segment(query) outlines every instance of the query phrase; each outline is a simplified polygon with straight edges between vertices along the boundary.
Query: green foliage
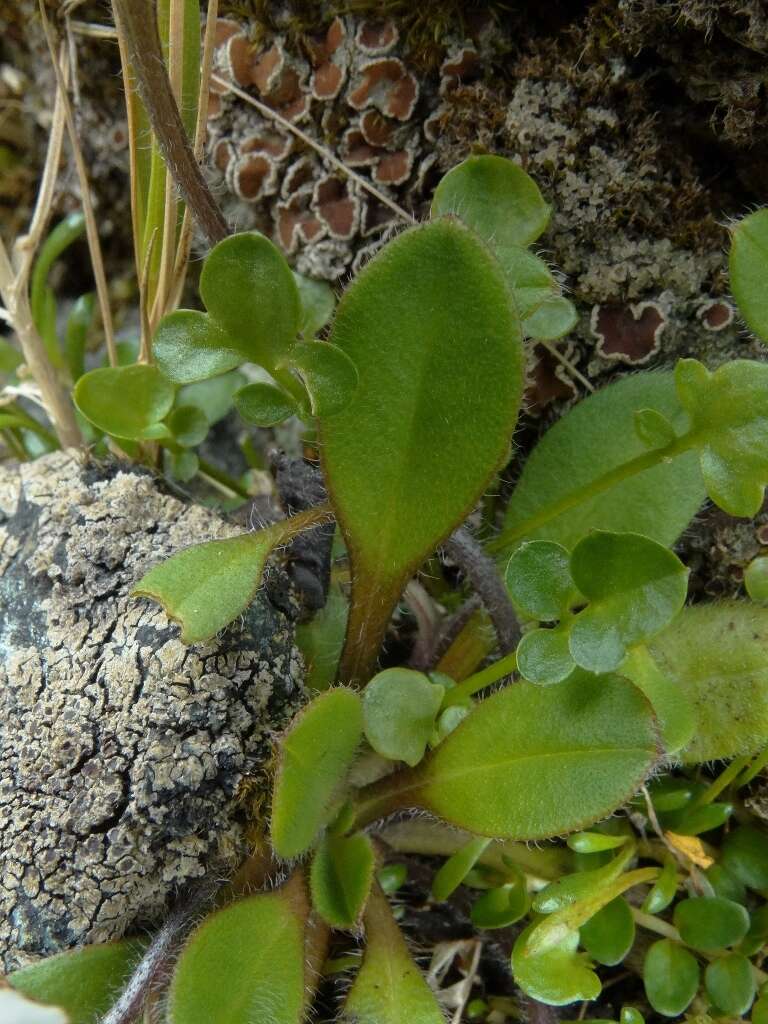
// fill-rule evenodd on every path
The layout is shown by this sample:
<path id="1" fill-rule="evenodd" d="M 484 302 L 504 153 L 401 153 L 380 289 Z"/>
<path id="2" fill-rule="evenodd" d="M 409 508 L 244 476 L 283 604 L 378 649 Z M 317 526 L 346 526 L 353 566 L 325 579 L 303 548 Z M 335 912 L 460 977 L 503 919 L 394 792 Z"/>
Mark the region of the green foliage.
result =
<path id="1" fill-rule="evenodd" d="M 435 900 L 440 901 L 446 900 L 460 885 L 488 847 L 490 840 L 484 837 L 475 837 L 461 847 L 445 861 L 434 877 L 432 885 L 432 895 Z"/>
<path id="2" fill-rule="evenodd" d="M 352 360 L 338 347 L 329 343 L 301 342 L 295 346 L 291 354 L 290 363 L 302 380 L 310 398 L 312 414 L 316 416 L 330 416 L 344 408 L 358 384 L 358 373 Z"/>
<path id="3" fill-rule="evenodd" d="M 366 946 L 362 965 L 353 983 L 342 1012 L 342 1021 L 346 1024 L 413 1024 L 445 1024 L 440 1007 L 409 953 L 403 938 L 384 897 L 375 891 L 371 895 L 365 916 Z"/>
<path id="4" fill-rule="evenodd" d="M 331 818 L 333 798 L 351 765 L 363 735 L 363 712 L 359 696 L 350 690 L 333 689 L 318 696 L 296 717 L 278 744 L 278 763 L 273 795 L 271 830 L 272 845 L 278 856 L 288 859 L 299 856 L 312 845 L 320 829 Z"/>
<path id="5" fill-rule="evenodd" d="M 486 929 L 506 928 L 523 918 L 530 909 L 530 897 L 527 891 L 525 877 L 521 872 L 515 872 L 514 880 L 498 887 L 489 889 L 474 902 L 471 911 L 471 920 L 476 927 Z"/>
<path id="6" fill-rule="evenodd" d="M 638 410 L 634 413 L 634 427 L 637 435 L 645 447 L 651 449 L 664 449 L 673 444 L 676 438 L 676 432 L 674 426 L 667 417 L 655 409 L 647 408 Z"/>
<path id="7" fill-rule="evenodd" d="M 74 242 L 81 238 L 85 230 L 85 218 L 82 212 L 76 211 L 63 218 L 51 231 L 41 246 L 33 268 L 30 283 L 30 306 L 34 323 L 45 345 L 49 360 L 54 367 L 60 368 L 63 364 L 62 353 L 57 330 L 57 307 L 53 290 L 48 283 L 49 274 L 54 264 Z"/>
<path id="8" fill-rule="evenodd" d="M 175 390 L 155 366 L 133 365 L 121 367 L 108 367 L 90 371 L 78 380 L 73 393 L 74 400 L 81 413 L 98 428 L 117 438 L 139 441 L 169 437 L 169 430 L 162 422 L 172 408 Z"/>
<path id="9" fill-rule="evenodd" d="M 699 987 L 699 967 L 697 961 L 689 951 L 670 939 L 663 939 L 654 943 L 649 949 L 646 955 L 643 970 L 643 975 L 646 995 L 653 1009 L 664 1016 L 674 1017 L 684 1012 L 693 1000 Z"/>
<path id="10" fill-rule="evenodd" d="M 580 928 L 580 941 L 594 961 L 611 967 L 622 962 L 633 945 L 635 937 L 635 923 L 629 906 L 623 897 L 619 896 L 604 906 Z"/>
<path id="11" fill-rule="evenodd" d="M 536 629 L 525 634 L 518 648 L 518 665 L 522 674 L 534 683 L 557 683 L 568 677 L 577 665 L 591 672 L 603 673 L 615 670 L 623 663 L 629 647 L 653 636 L 672 620 L 685 602 L 688 572 L 676 556 L 665 547 L 639 534 L 620 534 L 594 530 L 576 545 L 569 560 L 564 548 L 551 542 L 532 542 L 517 549 L 507 567 L 507 585 L 514 600 L 533 616 L 562 620 L 558 630 Z M 573 615 L 570 610 L 575 603 L 585 605 Z"/>
<path id="12" fill-rule="evenodd" d="M 755 996 L 756 985 L 751 963 L 744 954 L 733 952 L 717 959 L 707 966 L 704 977 L 706 991 L 717 1010 L 730 1016 L 738 1017 L 747 1012 L 752 1004 Z"/>
<path id="13" fill-rule="evenodd" d="M 744 581 L 747 592 L 753 600 L 762 603 L 768 603 L 768 557 L 762 556 L 754 559 L 747 567 L 744 576 Z"/>
<path id="14" fill-rule="evenodd" d="M 721 864 L 727 871 L 744 885 L 761 893 L 768 893 L 768 837 L 763 831 L 748 825 L 743 825 L 730 833 L 723 842 Z"/>
<path id="15" fill-rule="evenodd" d="M 690 416 L 692 437 L 699 452 L 701 471 L 708 494 L 716 504 L 731 515 L 748 517 L 757 514 L 762 504 L 764 488 L 768 480 L 768 365 L 748 360 L 734 360 L 711 372 L 695 359 L 685 359 L 678 362 L 675 373 L 676 386 L 680 401 Z"/>
<path id="16" fill-rule="evenodd" d="M 304 339 L 311 339 L 325 327 L 332 317 L 335 308 L 336 300 L 333 290 L 326 282 L 314 280 L 293 270 L 293 277 L 298 289 L 301 307 L 301 315 L 299 329 Z"/>
<path id="17" fill-rule="evenodd" d="M 521 682 L 486 699 L 433 752 L 416 771 L 416 777 L 403 794 L 403 802 L 424 807 L 448 821 L 482 835 L 527 839 L 543 838 L 576 829 L 607 814 L 631 796 L 651 770 L 658 756 L 653 719 L 650 707 L 636 688 L 618 677 L 596 677 L 579 671 L 557 689 L 543 688 Z"/>
<path id="18" fill-rule="evenodd" d="M 161 603 L 169 617 L 182 626 L 181 640 L 185 643 L 199 643 L 210 639 L 237 617 L 251 602 L 260 586 L 267 559 L 275 548 L 286 543 L 300 531 L 322 520 L 322 515 L 310 512 L 301 514 L 264 529 L 221 540 L 212 541 L 188 547 L 151 569 L 134 587 L 133 594 L 152 598 Z"/>
<path id="19" fill-rule="evenodd" d="M 757 752 L 768 741 L 768 671 L 764 654 L 768 633 L 768 609 L 749 604 L 730 601 L 716 604 L 701 604 L 685 608 L 670 627 L 650 641 L 651 652 L 661 671 L 668 679 L 686 693 L 694 709 L 696 731 L 680 755 L 687 763 L 697 763 Z"/>
<path id="20" fill-rule="evenodd" d="M 63 1008 L 67 1012 L 69 1024 L 96 1024 L 111 1005 L 115 995 L 131 973 L 143 951 L 145 943 L 138 940 L 123 941 L 88 946 L 46 958 L 12 973 L 7 980 L 14 989 L 35 1000 Z"/>
<path id="21" fill-rule="evenodd" d="M 367 265 L 339 303 L 331 340 L 350 357 L 359 374 L 359 386 L 342 412 L 321 419 L 321 451 L 329 491 L 352 562 L 352 592 L 348 636 L 341 671 L 342 679 L 364 680 L 373 666 L 391 610 L 409 576 L 468 513 L 506 455 L 519 408 L 522 383 L 522 351 L 519 324 L 497 264 L 473 234 L 456 222 L 442 220 L 402 233 Z"/>
<path id="22" fill-rule="evenodd" d="M 299 408 L 294 398 L 278 386 L 267 382 L 259 381 L 247 385 L 239 390 L 234 397 L 234 405 L 241 417 L 249 423 L 263 427 L 272 426 L 299 412 Z"/>
<path id="23" fill-rule="evenodd" d="M 667 418 L 681 434 L 688 428 L 688 419 L 675 394 L 673 375 L 665 372 L 643 372 L 622 378 L 571 407 L 547 432 L 529 455 L 506 511 L 504 535 L 494 548 L 509 551 L 519 538 L 552 540 L 570 550 L 592 529 L 640 533 L 666 546 L 674 543 L 701 506 L 706 496 L 694 453 L 683 453 L 669 461 L 661 460 L 636 473 L 616 480 L 603 490 L 594 492 L 594 484 L 610 472 L 616 473 L 631 460 L 648 452 L 634 431 L 634 413 L 651 408 Z M 583 492 L 580 500 L 557 514 L 543 518 L 575 492 Z"/>
<path id="24" fill-rule="evenodd" d="M 422 758 L 435 726 L 435 719 L 442 703 L 445 692 L 442 686 L 432 683 L 424 674 L 404 668 L 387 669 L 376 675 L 365 688 L 363 695 L 365 737 L 376 752 L 391 760 L 401 760 L 414 767 Z"/>
<path id="25" fill-rule="evenodd" d="M 207 917 L 191 936 L 181 953 L 171 981 L 167 1015 L 169 1024 L 245 1024 L 300 1024 L 304 1016 L 305 957 L 304 938 L 306 911 L 294 894 L 279 890 L 242 899 Z"/>
<path id="26" fill-rule="evenodd" d="M 712 952 L 737 944 L 746 934 L 749 927 L 749 916 L 744 907 L 737 903 L 717 897 L 693 898 L 680 901 L 675 905 L 674 922 L 683 940 L 692 948 L 705 952 Z"/>
<path id="27" fill-rule="evenodd" d="M 760 209 L 737 222 L 731 229 L 730 270 L 731 290 L 744 320 L 750 329 L 764 341 L 768 341 L 768 295 L 765 290 L 768 279 L 768 210 Z"/>
<path id="28" fill-rule="evenodd" d="M 353 930 L 359 923 L 373 882 L 374 854 L 370 839 L 363 833 L 357 833 L 349 837 L 328 835 L 321 841 L 313 857 L 310 877 L 312 906 L 331 927 Z"/>
<path id="29" fill-rule="evenodd" d="M 520 935 L 514 945 L 511 960 L 512 971 L 516 982 L 530 997 L 551 1005 L 563 1005 L 580 1000 L 596 999 L 601 990 L 601 983 L 597 975 L 591 968 L 586 954 L 578 952 L 579 931 L 568 931 L 560 939 L 558 943 L 535 955 L 530 953 L 528 944 L 530 936 L 538 924 L 535 920 Z"/>

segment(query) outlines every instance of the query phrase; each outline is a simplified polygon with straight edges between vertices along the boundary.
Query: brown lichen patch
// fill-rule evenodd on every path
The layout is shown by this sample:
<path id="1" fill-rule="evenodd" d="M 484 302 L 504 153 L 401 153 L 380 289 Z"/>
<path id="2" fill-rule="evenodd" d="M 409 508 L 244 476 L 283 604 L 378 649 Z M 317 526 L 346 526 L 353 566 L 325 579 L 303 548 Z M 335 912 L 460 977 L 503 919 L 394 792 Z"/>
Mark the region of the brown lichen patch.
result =
<path id="1" fill-rule="evenodd" d="M 412 154 L 405 150 L 401 150 L 383 155 L 379 160 L 373 174 L 374 179 L 378 184 L 399 185 L 408 180 L 411 172 L 413 160 Z"/>
<path id="2" fill-rule="evenodd" d="M 365 53 L 369 55 L 381 55 L 389 52 L 399 40 L 399 34 L 396 24 L 391 20 L 379 22 L 363 20 L 358 27 L 355 38 L 358 47 Z"/>
<path id="3" fill-rule="evenodd" d="M 343 240 L 350 239 L 358 228 L 360 205 L 357 197 L 352 194 L 348 180 L 332 175 L 328 175 L 316 184 L 312 200 L 312 207 L 332 238 Z"/>
<path id="4" fill-rule="evenodd" d="M 361 111 L 368 107 L 374 107 L 387 116 L 403 121 L 408 120 L 412 115 L 419 93 L 419 87 L 415 77 L 399 58 L 389 57 L 369 61 L 361 68 L 352 91 L 347 96 L 348 103 L 355 109 Z"/>
<path id="5" fill-rule="evenodd" d="M 224 67 L 228 77 L 232 79 L 239 87 L 244 88 L 253 83 L 256 63 L 254 46 L 243 33 L 239 33 L 229 38 L 226 48 L 226 59 L 224 63 Z"/>
<path id="6" fill-rule="evenodd" d="M 599 355 L 607 359 L 620 361 L 632 365 L 641 365 L 647 363 L 660 350 L 662 334 L 667 324 L 667 318 L 661 308 L 655 302 L 645 302 L 635 305 L 594 305 L 591 317 L 591 331 L 597 339 L 596 349 Z"/>
<path id="7" fill-rule="evenodd" d="M 709 299 L 700 306 L 697 311 L 697 316 L 707 331 L 717 332 L 725 329 L 733 323 L 735 316 L 734 307 L 723 299 Z"/>
<path id="8" fill-rule="evenodd" d="M 377 147 L 385 147 L 392 142 L 397 128 L 394 123 L 375 110 L 368 110 L 361 115 L 359 123 L 361 135 L 369 145 Z"/>
<path id="9" fill-rule="evenodd" d="M 573 399 L 578 392 L 566 369 L 543 344 L 535 344 L 532 350 L 528 369 L 527 382 L 524 394 L 524 404 L 529 414 L 538 416 L 555 401 Z M 563 355 L 571 359 L 575 350 L 569 342 Z"/>
<path id="10" fill-rule="evenodd" d="M 277 163 L 267 153 L 247 153 L 228 166 L 227 178 L 233 191 L 239 198 L 249 202 L 253 202 L 276 191 L 278 182 L 277 175 Z"/>
<path id="11" fill-rule="evenodd" d="M 266 129 L 247 136 L 240 141 L 239 150 L 240 154 L 253 153 L 262 153 L 266 154 L 276 161 L 282 161 L 290 152 L 293 144 L 291 136 L 277 130 Z"/>
<path id="12" fill-rule="evenodd" d="M 293 644 L 291 620 L 261 592 L 245 616 L 214 641 L 188 648 L 178 640 L 178 630 L 157 604 L 131 597 L 131 588 L 150 567 L 188 544 L 239 532 L 206 509 L 188 506 L 162 492 L 149 475 L 114 465 L 98 467 L 72 451 L 55 453 L 18 468 L 0 468 L 0 858 L 0 950 L 5 968 L 78 944 L 102 942 L 120 935 L 132 924 L 156 922 L 179 887 L 212 869 L 225 870 L 242 855 L 246 841 L 236 813 L 236 795 L 243 777 L 261 771 L 270 755 L 273 730 L 282 728 L 301 699 L 302 662 Z"/>

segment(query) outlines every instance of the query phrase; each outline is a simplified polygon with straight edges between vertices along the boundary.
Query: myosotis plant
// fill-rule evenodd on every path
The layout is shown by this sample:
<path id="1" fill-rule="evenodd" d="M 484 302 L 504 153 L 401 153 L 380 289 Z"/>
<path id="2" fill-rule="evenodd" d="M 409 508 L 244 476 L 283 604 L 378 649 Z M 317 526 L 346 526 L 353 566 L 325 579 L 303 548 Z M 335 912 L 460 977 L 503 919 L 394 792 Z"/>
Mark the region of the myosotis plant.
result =
<path id="1" fill-rule="evenodd" d="M 515 982 L 532 999 L 555 1005 L 598 998 L 603 984 L 595 967 L 623 963 L 641 927 L 654 934 L 641 967 L 648 1003 L 663 1016 L 681 1015 L 695 1000 L 718 1016 L 752 1013 L 759 1024 L 768 1016 L 760 958 L 768 933 L 768 849 L 763 832 L 744 822 L 726 832 L 743 789 L 765 763 L 768 722 L 766 571 L 756 563 L 746 577 L 753 600 L 686 607 L 688 572 L 671 547 L 707 498 L 732 516 L 752 516 L 759 510 L 768 478 L 768 365 L 742 359 L 709 369 L 694 359 L 620 380 L 568 411 L 531 452 L 509 502 L 504 523 L 475 564 L 480 599 L 502 590 L 520 625 L 516 644 L 480 669 L 495 644 L 482 609 L 464 617 L 437 665 L 377 669 L 390 619 L 410 580 L 465 521 L 508 460 L 524 385 L 525 338 L 554 339 L 571 328 L 575 315 L 548 266 L 529 248 L 546 226 L 550 212 L 533 180 L 507 159 L 476 155 L 449 172 L 436 189 L 430 221 L 395 236 L 348 286 L 334 315 L 331 292 L 293 274 L 272 242 L 256 232 L 233 236 L 213 247 L 199 283 L 205 311 L 177 310 L 161 320 L 153 338 L 154 364 L 97 369 L 79 378 L 74 396 L 82 416 L 114 439 L 192 450 L 208 428 L 176 391 L 237 373 L 228 396 L 245 421 L 267 427 L 296 414 L 315 427 L 329 503 L 242 536 L 185 549 L 137 581 L 135 594 L 159 600 L 189 643 L 205 642 L 239 615 L 254 597 L 270 554 L 308 528 L 335 518 L 350 585 L 332 592 L 341 613 L 318 618 L 329 636 L 347 623 L 332 674 L 276 742 L 269 815 L 253 822 L 263 861 L 288 879 L 269 892 L 222 900 L 187 939 L 167 985 L 164 1013 L 171 1024 L 295 1024 L 307 1018 L 319 977 L 334 970 L 327 960 L 330 930 L 365 934 L 364 951 L 341 1010 L 342 1019 L 360 1024 L 440 1024 L 443 1011 L 412 959 L 386 896 L 402 881 L 383 865 L 398 848 L 444 855 L 432 889 L 439 901 L 463 884 L 475 892 L 471 918 L 481 930 L 520 925 L 510 960 Z M 10 978 L 19 990 L 91 1011 L 144 953 L 128 941 L 53 958 Z M 760 212 L 734 229 L 733 288 L 751 326 L 762 332 L 765 265 Z M 732 758 L 720 775 L 707 782 L 687 766 Z M 388 817 L 413 808 L 431 816 L 387 827 Z M 567 844 L 535 851 L 524 842 L 565 836 Z M 638 1009 L 624 1007 L 621 1024 L 642 1022 Z M 63 970 L 75 995 L 55 989 Z M 675 776 L 660 776 L 674 762 L 684 767 Z M 632 817 L 609 817 L 629 803 Z"/>

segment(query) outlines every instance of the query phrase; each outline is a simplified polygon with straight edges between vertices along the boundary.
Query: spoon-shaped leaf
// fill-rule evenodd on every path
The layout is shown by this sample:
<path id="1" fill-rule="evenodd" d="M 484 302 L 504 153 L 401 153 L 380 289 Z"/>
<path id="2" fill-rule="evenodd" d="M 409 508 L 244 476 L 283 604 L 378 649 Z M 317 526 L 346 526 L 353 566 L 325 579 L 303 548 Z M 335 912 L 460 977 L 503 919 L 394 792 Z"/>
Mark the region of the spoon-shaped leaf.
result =
<path id="1" fill-rule="evenodd" d="M 374 888 L 365 915 L 366 943 L 362 966 L 351 988 L 342 1012 L 342 1023 L 351 1024 L 444 1024 L 444 1017 L 435 997 L 411 957 L 399 928 L 391 913 L 385 897 Z"/>
<path id="2" fill-rule="evenodd" d="M 234 405 L 238 412 L 247 422 L 263 427 L 275 425 L 298 413 L 299 409 L 293 397 L 281 388 L 267 382 L 259 381 L 247 385 L 239 390 L 234 396 Z"/>
<path id="3" fill-rule="evenodd" d="M 520 325 L 499 266 L 475 235 L 456 221 L 435 221 L 402 233 L 367 265 L 339 303 L 331 340 L 349 356 L 359 373 L 359 384 L 347 406 L 337 414 L 321 418 L 322 453 L 329 490 L 350 555 L 352 567 L 352 603 L 341 677 L 353 681 L 369 677 L 392 609 L 408 577 L 469 512 L 505 458 L 518 413 L 522 383 L 522 349 Z"/>
<path id="4" fill-rule="evenodd" d="M 547 297 L 538 308 L 523 321 L 523 331 L 526 336 L 538 340 L 555 340 L 561 338 L 570 332 L 577 323 L 578 315 L 573 304 L 562 295 L 557 294 Z"/>
<path id="5" fill-rule="evenodd" d="M 530 955 L 527 951 L 527 944 L 531 932 L 536 926 L 535 921 L 525 929 L 518 938 L 513 948 L 511 964 L 515 981 L 528 996 L 550 1005 L 564 1005 L 581 1000 L 591 1000 L 598 997 L 602 987 L 598 976 L 590 967 L 586 954 L 578 953 L 579 933 L 575 930 L 563 936 L 559 944 L 538 955 Z"/>
<path id="6" fill-rule="evenodd" d="M 358 375 L 353 362 L 339 347 L 325 342 L 304 342 L 296 345 L 292 351 L 289 361 L 291 366 L 298 371 L 310 396 L 313 415 L 327 416 L 339 411 L 348 403 L 358 384 Z"/>
<path id="7" fill-rule="evenodd" d="M 768 292 L 765 285 L 768 280 L 768 209 L 760 209 L 741 220 L 731 229 L 730 272 L 731 290 L 744 320 L 750 329 L 764 341 L 768 341 Z"/>
<path id="8" fill-rule="evenodd" d="M 520 681 L 481 702 L 418 768 L 376 784 L 360 814 L 363 821 L 402 806 L 422 806 L 455 825 L 480 835 L 528 840 L 556 835 L 596 822 L 626 801 L 649 774 L 659 756 L 653 712 L 642 693 L 628 681 L 616 676 L 597 677 L 578 671 L 559 686 L 546 688 Z"/>
<path id="9" fill-rule="evenodd" d="M 169 1024 L 272 1024 L 300 1024 L 304 1017 L 306 901 L 298 898 L 298 893 L 280 890 L 241 899 L 207 917 L 193 933 L 182 951 L 174 972 L 169 991 L 167 1017 Z"/>
<path id="10" fill-rule="evenodd" d="M 523 246 L 530 244 L 545 230 L 552 210 L 542 197 L 537 185 L 521 167 L 506 158 L 490 155 L 470 156 L 446 174 L 437 186 L 433 198 L 431 212 L 433 217 L 448 214 L 455 215 L 487 241 L 500 246 L 514 245 Z"/>
<path id="11" fill-rule="evenodd" d="M 73 396 L 78 409 L 90 422 L 112 436 L 132 440 L 147 439 L 169 434 L 161 422 L 171 409 L 174 398 L 174 388 L 155 366 L 134 365 L 125 367 L 103 368 L 90 371 L 79 379 L 74 389 Z"/>
<path id="12" fill-rule="evenodd" d="M 54 1004 L 66 1011 L 69 1024 L 92 1024 L 111 1007 L 115 992 L 119 990 L 142 954 L 145 944 L 137 939 L 87 946 L 46 958 L 12 973 L 7 979 L 13 989 L 43 1003 Z M 4 1018 L 0 1012 L 0 1019 L 12 1021 L 17 1018 Z"/>
<path id="13" fill-rule="evenodd" d="M 275 524 L 265 529 L 222 540 L 217 540 L 187 547 L 152 569 L 134 586 L 133 595 L 153 598 L 162 604 L 168 616 L 182 626 L 181 641 L 188 644 L 202 642 L 211 638 L 234 619 L 250 604 L 259 588 L 267 559 L 274 549 L 288 542 L 298 533 L 323 521 L 328 515 L 319 510 L 311 510 Z"/>
<path id="14" fill-rule="evenodd" d="M 575 546 L 571 559 L 571 573 L 577 588 L 590 602 L 578 615 L 570 628 L 570 651 L 576 663 L 593 672 L 608 672 L 618 668 L 626 654 L 627 647 L 650 637 L 665 627 L 681 609 L 686 598 L 688 571 L 670 550 L 640 534 L 594 531 Z"/>
<path id="15" fill-rule="evenodd" d="M 362 737 L 363 725 L 362 707 L 359 696 L 351 690 L 336 689 L 327 691 L 316 698 L 294 719 L 278 746 L 278 764 L 273 794 L 271 829 L 272 845 L 278 856 L 288 859 L 298 856 L 309 848 L 332 812 L 332 800 L 351 765 Z"/>
<path id="16" fill-rule="evenodd" d="M 336 298 L 333 290 L 327 282 L 309 278 L 293 270 L 293 276 L 298 289 L 301 305 L 301 315 L 300 330 L 305 340 L 311 339 L 326 325 L 333 315 L 336 303 Z"/>
<path id="17" fill-rule="evenodd" d="M 570 569 L 570 554 L 562 545 L 549 541 L 533 541 L 521 545 L 510 558 L 506 571 L 506 583 L 514 603 L 526 616 L 539 621 L 557 621 L 576 592 Z"/>
<path id="18" fill-rule="evenodd" d="M 693 358 L 678 361 L 675 373 L 676 386 L 680 401 L 690 416 L 692 433 L 698 449 L 702 474 L 707 491 L 714 502 L 731 515 L 749 517 L 756 515 L 762 505 L 764 489 L 768 481 L 768 365 L 751 360 L 734 360 L 711 372 Z"/>
<path id="19" fill-rule="evenodd" d="M 422 673 L 403 668 L 392 668 L 379 673 L 368 683 L 363 694 L 363 703 L 366 738 L 376 752 L 392 760 L 401 760 L 412 766 L 416 765 L 421 759 L 434 729 L 436 717 L 445 694 L 444 687 L 433 683 Z"/>
<path id="20" fill-rule="evenodd" d="M 177 383 L 185 383 L 224 372 L 244 361 L 254 362 L 271 371 L 286 354 L 296 339 L 302 319 L 302 307 L 297 284 L 283 256 L 274 244 L 258 232 L 246 232 L 228 237 L 214 247 L 206 259 L 200 279 L 200 294 L 208 313 L 179 310 L 162 320 L 153 340 L 153 350 L 158 364 L 167 377 Z"/>
<path id="21" fill-rule="evenodd" d="M 318 847 L 313 858 L 310 879 L 313 908 L 333 928 L 350 929 L 357 927 L 368 897 L 373 880 L 374 864 L 374 853 L 370 839 L 362 832 L 348 837 L 338 836 L 326 836 Z"/>
<path id="22" fill-rule="evenodd" d="M 649 948 L 644 962 L 643 977 L 646 995 L 653 1009 L 664 1016 L 675 1017 L 683 1013 L 690 1004 L 698 991 L 700 976 L 698 963 L 693 955 L 681 945 L 669 939 L 663 939 L 656 942 Z"/>

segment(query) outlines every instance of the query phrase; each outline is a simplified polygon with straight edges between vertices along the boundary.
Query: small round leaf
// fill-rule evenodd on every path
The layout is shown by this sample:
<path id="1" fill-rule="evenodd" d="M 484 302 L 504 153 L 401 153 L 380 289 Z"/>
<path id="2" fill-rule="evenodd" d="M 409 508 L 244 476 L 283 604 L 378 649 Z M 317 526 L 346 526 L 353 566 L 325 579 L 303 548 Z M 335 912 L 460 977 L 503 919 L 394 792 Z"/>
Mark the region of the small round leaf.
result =
<path id="1" fill-rule="evenodd" d="M 313 415 L 329 416 L 343 409 L 351 398 L 358 385 L 358 374 L 353 362 L 340 348 L 327 342 L 303 342 L 296 345 L 291 352 L 289 362 L 299 373 L 310 396 Z"/>
<path id="2" fill-rule="evenodd" d="M 747 592 L 753 600 L 762 603 L 768 603 L 768 556 L 763 556 L 754 559 L 747 567 L 744 574 L 744 581 Z"/>
<path id="3" fill-rule="evenodd" d="M 305 339 L 311 339 L 328 323 L 332 316 L 336 305 L 336 299 L 333 290 L 327 282 L 309 278 L 293 270 L 293 276 L 298 289 L 301 305 L 301 314 L 300 331 Z"/>
<path id="4" fill-rule="evenodd" d="M 267 427 L 280 423 L 299 412 L 296 402 L 288 393 L 275 385 L 265 382 L 259 381 L 246 385 L 234 394 L 234 405 L 239 414 L 248 422 L 261 427 Z"/>
<path id="5" fill-rule="evenodd" d="M 699 966 L 694 956 L 680 945 L 668 939 L 663 939 L 654 943 L 647 952 L 643 970 L 643 977 L 647 998 L 653 1009 L 664 1016 L 673 1017 L 683 1013 L 690 1004 L 698 991 L 699 981 Z"/>
<path id="6" fill-rule="evenodd" d="M 171 409 L 174 398 L 174 388 L 155 366 L 134 365 L 125 367 L 103 368 L 90 371 L 81 377 L 75 386 L 73 396 L 78 409 L 91 423 L 112 436 L 132 440 L 142 440 L 157 436 L 162 421 Z"/>
<path id="7" fill-rule="evenodd" d="M 412 766 L 416 765 L 422 758 L 435 726 L 435 721 L 445 694 L 444 687 L 432 683 L 421 673 L 403 668 L 392 668 L 379 673 L 368 684 L 363 692 L 363 705 L 366 739 L 377 753 L 391 760 L 401 760 Z"/>
<path id="8" fill-rule="evenodd" d="M 204 412 L 200 409 L 190 405 L 176 407 L 167 418 L 167 424 L 177 443 L 183 447 L 190 448 L 199 445 L 206 438 L 209 428 L 209 424 Z"/>
<path id="9" fill-rule="evenodd" d="M 523 677 L 532 683 L 547 685 L 559 683 L 567 679 L 576 668 L 576 664 L 570 652 L 568 631 L 562 628 L 550 629 L 539 628 L 528 632 L 522 637 L 517 649 L 517 666 Z"/>
<path id="10" fill-rule="evenodd" d="M 631 910 L 625 899 L 619 896 L 607 904 L 583 925 L 580 930 L 580 941 L 585 949 L 596 962 L 607 966 L 612 966 L 622 962 L 633 945 L 635 936 L 635 925 Z"/>
<path id="11" fill-rule="evenodd" d="M 683 900 L 676 904 L 674 912 L 674 922 L 684 942 L 693 948 L 705 952 L 717 951 L 736 944 L 746 935 L 750 924 L 749 914 L 742 905 L 729 900 L 717 897 L 702 897 Z"/>
<path id="12" fill-rule="evenodd" d="M 560 618 L 569 601 L 575 595 L 575 587 L 570 570 L 570 554 L 562 545 L 548 541 L 534 541 L 521 545 L 510 558 L 505 574 L 507 587 L 516 606 L 526 615 L 539 621 L 555 621 Z"/>
<path id="13" fill-rule="evenodd" d="M 586 956 L 577 952 L 579 940 L 579 931 L 569 932 L 559 944 L 538 955 L 526 955 L 529 935 L 537 925 L 534 921 L 519 936 L 513 948 L 511 964 L 515 981 L 528 996 L 549 1005 L 565 1005 L 576 1001 L 596 999 L 600 994 L 602 986 L 596 973 L 589 968 Z"/>
<path id="14" fill-rule="evenodd" d="M 573 304 L 562 295 L 551 295 L 546 298 L 535 311 L 523 320 L 522 327 L 525 336 L 536 340 L 556 340 L 563 337 L 571 331 L 578 321 L 578 315 Z"/>
<path id="15" fill-rule="evenodd" d="M 707 994 L 719 1011 L 733 1017 L 738 1017 L 747 1012 L 754 1000 L 756 989 L 756 982 L 750 961 L 743 954 L 734 952 L 719 958 L 707 966 L 704 977 Z"/>
<path id="16" fill-rule="evenodd" d="M 768 341 L 768 294 L 764 283 L 768 280 L 768 210 L 760 209 L 737 222 L 731 231 L 731 247 L 729 261 L 731 290 L 744 320 L 750 329 L 764 341 Z"/>
<path id="17" fill-rule="evenodd" d="M 768 893 L 768 834 L 754 827 L 744 824 L 732 832 L 723 841 L 721 864 L 731 874 L 746 886 L 759 892 Z"/>

